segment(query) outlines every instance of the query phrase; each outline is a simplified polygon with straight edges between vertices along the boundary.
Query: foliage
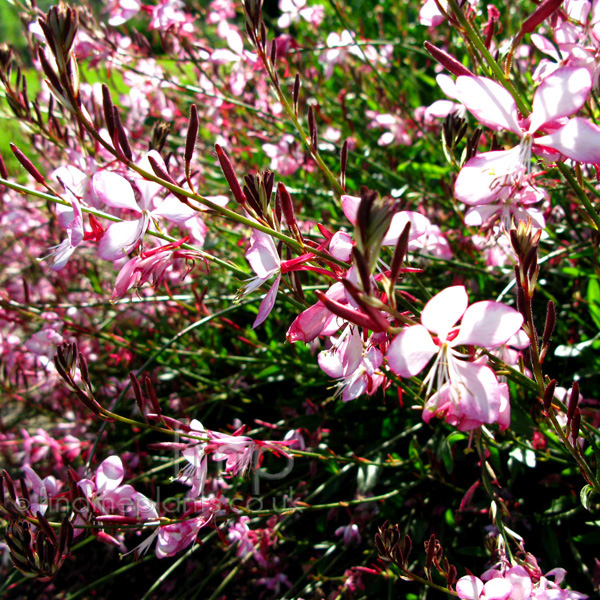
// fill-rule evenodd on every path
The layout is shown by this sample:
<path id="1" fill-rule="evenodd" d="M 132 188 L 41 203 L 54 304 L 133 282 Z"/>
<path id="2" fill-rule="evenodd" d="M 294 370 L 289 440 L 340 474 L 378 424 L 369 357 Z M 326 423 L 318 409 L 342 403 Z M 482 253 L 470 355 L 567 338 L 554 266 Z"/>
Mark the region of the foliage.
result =
<path id="1" fill-rule="evenodd" d="M 0 48 L 1 113 L 5 134 L 0 147 L 1 304 L 0 515 L 3 596 L 69 599 L 130 593 L 137 598 L 410 598 L 579 599 L 599 590 L 600 562 L 595 556 L 599 505 L 598 386 L 600 332 L 598 66 L 600 7 L 595 0 L 496 3 L 427 0 L 423 3 L 280 0 L 278 6 L 236 1 L 120 0 L 39 8 L 33 0 L 15 0 L 0 13 L 10 35 L 15 13 L 23 24 L 16 49 Z"/>

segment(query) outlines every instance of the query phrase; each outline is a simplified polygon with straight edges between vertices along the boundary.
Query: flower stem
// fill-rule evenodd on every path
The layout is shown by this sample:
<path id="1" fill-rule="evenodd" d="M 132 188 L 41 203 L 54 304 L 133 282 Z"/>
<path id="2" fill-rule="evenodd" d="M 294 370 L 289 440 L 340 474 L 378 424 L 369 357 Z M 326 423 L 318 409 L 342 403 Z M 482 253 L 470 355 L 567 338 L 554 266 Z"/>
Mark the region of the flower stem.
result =
<path id="1" fill-rule="evenodd" d="M 513 97 L 521 114 L 525 117 L 529 115 L 530 110 L 524 99 L 520 95 L 510 80 L 505 75 L 503 70 L 491 54 L 477 30 L 473 28 L 463 11 L 459 6 L 456 0 L 448 0 L 449 6 L 462 27 L 465 35 L 481 54 L 484 60 L 483 62 L 488 65 L 496 78 Z"/>

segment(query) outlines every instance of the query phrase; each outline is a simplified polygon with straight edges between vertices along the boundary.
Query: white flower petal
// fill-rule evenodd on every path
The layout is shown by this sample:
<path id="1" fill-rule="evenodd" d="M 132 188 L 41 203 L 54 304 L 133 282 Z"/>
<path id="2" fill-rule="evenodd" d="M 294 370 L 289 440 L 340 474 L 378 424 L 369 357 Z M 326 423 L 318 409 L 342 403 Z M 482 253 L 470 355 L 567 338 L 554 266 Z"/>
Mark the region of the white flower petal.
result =
<path id="1" fill-rule="evenodd" d="M 445 341 L 448 334 L 452 328 L 462 316 L 467 308 L 468 304 L 468 297 L 464 286 L 453 286 L 441 291 L 428 302 L 421 313 L 421 323 L 429 330 L 439 335 L 441 341 Z"/>
<path id="2" fill-rule="evenodd" d="M 402 330 L 394 339 L 391 343 L 388 350 L 387 355 L 388 364 L 394 373 L 402 377 L 411 377 L 421 372 L 433 356 L 437 353 L 438 349 L 426 328 L 420 325 L 415 325 Z"/>

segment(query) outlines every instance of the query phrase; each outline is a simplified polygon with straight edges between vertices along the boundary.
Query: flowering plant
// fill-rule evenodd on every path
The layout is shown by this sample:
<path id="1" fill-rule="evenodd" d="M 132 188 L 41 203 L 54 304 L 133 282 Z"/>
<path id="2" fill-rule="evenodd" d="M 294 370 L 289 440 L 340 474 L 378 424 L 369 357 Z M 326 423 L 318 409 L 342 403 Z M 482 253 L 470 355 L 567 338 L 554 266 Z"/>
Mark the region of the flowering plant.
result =
<path id="1" fill-rule="evenodd" d="M 483 5 L 475 0 L 428 0 L 419 3 L 295 0 L 263 5 L 260 0 L 116 0 L 39 6 L 32 0 L 13 0 L 0 6 L 0 19 L 23 32 L 0 48 L 0 228 L 0 347 L 2 354 L 0 416 L 0 596 L 72 599 L 128 593 L 148 598 L 417 598 L 435 594 L 472 600 L 576 600 L 591 596 L 600 587 L 600 563 L 594 555 L 600 490 L 598 384 L 600 336 L 598 30 L 597 0 L 550 0 Z"/>

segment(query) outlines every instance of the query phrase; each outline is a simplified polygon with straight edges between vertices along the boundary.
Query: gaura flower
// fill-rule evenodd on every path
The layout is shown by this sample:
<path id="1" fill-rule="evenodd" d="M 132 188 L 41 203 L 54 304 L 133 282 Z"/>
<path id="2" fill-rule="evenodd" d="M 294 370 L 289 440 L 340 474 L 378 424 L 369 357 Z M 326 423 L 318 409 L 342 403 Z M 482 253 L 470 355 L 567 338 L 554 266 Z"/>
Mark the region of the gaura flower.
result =
<path id="1" fill-rule="evenodd" d="M 457 425 L 460 430 L 472 429 L 485 423 L 504 422 L 506 407 L 503 401 L 503 391 L 493 371 L 480 361 L 468 362 L 465 355 L 458 352 L 457 347 L 475 345 L 488 349 L 496 348 L 510 339 L 520 328 L 523 322 L 523 316 L 513 308 L 498 302 L 488 301 L 478 302 L 468 307 L 468 297 L 464 286 L 452 286 L 440 292 L 429 301 L 421 313 L 421 325 L 413 325 L 402 330 L 391 343 L 387 355 L 388 364 L 394 373 L 402 377 L 413 377 L 422 371 L 431 359 L 435 357 L 434 363 L 423 382 L 429 397 L 435 382 L 437 391 L 428 401 L 424 415 L 426 422 L 435 414 L 450 417 L 449 421 Z"/>
<path id="2" fill-rule="evenodd" d="M 510 150 L 487 152 L 476 156 L 469 160 L 458 175 L 455 186 L 455 196 L 466 204 L 474 205 L 485 204 L 499 198 L 506 198 L 516 189 L 527 183 L 526 176 L 530 175 L 532 149 L 542 152 L 552 151 L 575 161 L 594 164 L 600 162 L 600 128 L 585 119 L 577 117 L 564 122 L 565 118 L 579 111 L 585 103 L 592 86 L 592 77 L 587 69 L 566 67 L 558 70 L 544 80 L 534 93 L 532 113 L 525 119 L 520 118 L 515 100 L 507 90 L 493 80 L 483 77 L 462 76 L 457 78 L 455 89 L 456 96 L 479 121 L 496 131 L 508 130 L 519 136 L 520 144 Z M 540 137 L 533 137 L 541 129 L 551 132 Z"/>

